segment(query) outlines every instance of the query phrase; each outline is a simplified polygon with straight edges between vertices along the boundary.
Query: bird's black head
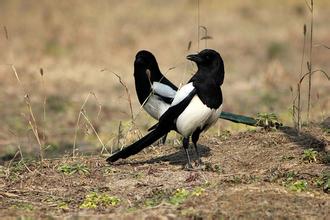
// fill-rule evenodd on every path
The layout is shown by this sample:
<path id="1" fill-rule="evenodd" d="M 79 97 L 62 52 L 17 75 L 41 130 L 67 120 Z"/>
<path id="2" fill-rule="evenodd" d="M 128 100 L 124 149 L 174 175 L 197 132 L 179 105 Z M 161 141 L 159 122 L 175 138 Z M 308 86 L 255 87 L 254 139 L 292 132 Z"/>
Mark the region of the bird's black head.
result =
<path id="1" fill-rule="evenodd" d="M 203 50 L 197 54 L 192 54 L 187 56 L 187 59 L 195 62 L 196 63 L 199 70 L 203 71 L 203 74 L 207 74 L 209 77 L 213 77 L 221 86 L 223 84 L 225 71 L 224 68 L 224 63 L 219 53 L 214 50 L 210 49 L 205 49 Z"/>
<path id="2" fill-rule="evenodd" d="M 150 81 L 158 81 L 162 76 L 156 59 L 154 55 L 150 52 L 145 50 L 140 50 L 136 55 L 134 65 L 134 74 L 135 76 L 139 75 L 139 77 L 143 78 L 146 76 L 148 77 Z"/>

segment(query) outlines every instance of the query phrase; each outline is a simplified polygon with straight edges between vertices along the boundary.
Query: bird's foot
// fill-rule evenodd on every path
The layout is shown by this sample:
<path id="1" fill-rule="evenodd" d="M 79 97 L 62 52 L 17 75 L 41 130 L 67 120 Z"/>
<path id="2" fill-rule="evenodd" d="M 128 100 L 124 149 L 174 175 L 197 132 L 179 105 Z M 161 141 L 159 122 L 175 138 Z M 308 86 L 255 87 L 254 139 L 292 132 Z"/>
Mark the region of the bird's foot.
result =
<path id="1" fill-rule="evenodd" d="M 204 164 L 204 162 L 200 159 L 199 159 L 195 161 L 195 166 L 203 166 Z"/>
<path id="2" fill-rule="evenodd" d="M 204 162 L 200 159 L 199 159 L 195 161 L 195 167 L 194 165 L 195 169 L 196 170 L 204 170 L 206 166 Z"/>
<path id="3" fill-rule="evenodd" d="M 194 170 L 194 169 L 191 163 L 187 163 L 184 168 L 184 170 L 190 171 Z"/>

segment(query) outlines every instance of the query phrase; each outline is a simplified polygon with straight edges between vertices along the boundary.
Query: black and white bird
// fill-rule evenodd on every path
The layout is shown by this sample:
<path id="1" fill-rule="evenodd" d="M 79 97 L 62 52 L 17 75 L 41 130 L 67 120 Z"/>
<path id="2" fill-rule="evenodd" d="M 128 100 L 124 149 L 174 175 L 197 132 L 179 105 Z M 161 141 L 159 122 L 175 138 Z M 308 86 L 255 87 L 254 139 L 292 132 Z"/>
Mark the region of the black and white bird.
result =
<path id="1" fill-rule="evenodd" d="M 216 122 L 222 109 L 222 101 L 223 103 L 221 88 L 220 86 L 223 84 L 225 71 L 224 70 L 224 63 L 219 53 L 210 49 L 206 49 L 197 54 L 187 56 L 187 59 L 193 61 L 197 64 L 198 70 L 188 83 L 177 91 L 171 105 L 162 115 L 159 119 L 159 123 L 153 127 L 153 130 L 136 142 L 120 151 L 107 158 L 107 162 L 111 163 L 116 161 L 119 159 L 124 159 L 139 152 L 156 141 L 171 130 L 175 130 L 183 136 L 183 145 L 187 158 L 187 167 L 192 168 L 190 157 L 188 151 L 190 137 L 192 137 L 192 141 L 194 145 L 198 160 L 198 162 L 201 162 L 197 146 L 197 143 L 201 132 L 205 131 Z"/>
<path id="2" fill-rule="evenodd" d="M 144 50 L 140 50 L 136 55 L 134 65 L 134 70 L 135 86 L 138 99 L 140 103 L 143 107 L 145 111 L 155 119 L 158 120 L 163 114 L 170 106 L 175 96 L 176 92 L 178 88 L 167 79 L 161 72 L 155 57 L 151 52 Z"/>

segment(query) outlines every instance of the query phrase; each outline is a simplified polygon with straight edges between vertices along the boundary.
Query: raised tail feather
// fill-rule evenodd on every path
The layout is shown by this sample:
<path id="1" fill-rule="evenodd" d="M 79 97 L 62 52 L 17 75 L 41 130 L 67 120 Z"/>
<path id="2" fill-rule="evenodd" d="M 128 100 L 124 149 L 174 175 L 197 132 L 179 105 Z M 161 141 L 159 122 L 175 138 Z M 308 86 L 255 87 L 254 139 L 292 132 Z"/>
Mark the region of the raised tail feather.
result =
<path id="1" fill-rule="evenodd" d="M 108 157 L 106 161 L 109 163 L 115 162 L 116 161 L 120 159 L 124 159 L 128 157 L 136 154 L 153 143 L 164 135 L 167 134 L 168 131 L 164 130 L 163 131 L 159 129 L 156 129 L 154 130 L 131 145 L 118 152 L 115 153 L 109 157 Z"/>

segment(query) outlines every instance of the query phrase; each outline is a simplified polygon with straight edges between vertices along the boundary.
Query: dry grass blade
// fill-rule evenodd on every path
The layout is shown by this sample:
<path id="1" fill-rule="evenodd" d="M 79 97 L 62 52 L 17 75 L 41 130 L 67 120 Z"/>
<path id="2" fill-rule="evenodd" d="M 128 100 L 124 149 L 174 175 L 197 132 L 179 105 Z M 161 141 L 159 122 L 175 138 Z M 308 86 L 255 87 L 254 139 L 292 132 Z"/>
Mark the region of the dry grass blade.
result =
<path id="1" fill-rule="evenodd" d="M 198 50 L 197 49 L 198 53 L 200 49 L 200 0 L 197 0 L 197 34 Z"/>
<path id="2" fill-rule="evenodd" d="M 4 31 L 6 39 L 7 40 L 9 40 L 8 31 L 6 26 L 3 26 Z"/>
<path id="3" fill-rule="evenodd" d="M 22 86 L 21 82 L 15 67 L 14 65 L 10 65 L 12 70 L 13 70 L 13 71 L 18 82 L 20 86 Z"/>
<path id="4" fill-rule="evenodd" d="M 42 85 L 43 101 L 43 130 L 42 134 L 43 146 L 45 143 L 45 136 L 46 130 L 45 132 L 46 126 L 46 103 L 47 101 L 45 86 L 44 72 L 43 68 L 40 68 L 40 73 L 42 80 Z"/>
<path id="5" fill-rule="evenodd" d="M 312 60 L 313 42 L 313 29 L 314 11 L 314 7 L 313 0 L 311 0 L 311 4 L 309 6 L 306 1 L 306 0 L 305 1 L 306 3 L 309 8 L 311 13 L 310 30 L 310 39 L 309 58 L 309 62 L 308 68 L 309 72 L 308 89 L 308 94 L 307 119 L 308 124 L 310 120 L 311 99 L 312 81 L 312 64 L 313 64 Z"/>
<path id="6" fill-rule="evenodd" d="M 38 129 L 36 121 L 32 108 L 30 100 L 28 93 L 25 97 L 25 101 L 27 105 L 28 110 L 30 115 L 30 117 L 32 120 L 31 122 L 30 118 L 28 121 L 30 126 L 37 141 L 40 149 L 40 156 L 41 162 L 43 159 L 43 153 L 42 144 L 39 137 Z"/>
<path id="7" fill-rule="evenodd" d="M 88 101 L 91 95 L 92 96 L 93 96 L 97 103 L 99 107 L 99 110 L 97 114 L 97 118 L 98 120 L 102 107 L 102 106 L 98 100 L 98 99 L 94 92 L 89 92 L 80 108 L 79 114 L 78 115 L 76 124 L 75 128 L 75 132 L 73 144 L 72 154 L 73 158 L 75 156 L 76 148 L 76 144 L 77 136 L 79 128 L 79 124 L 81 119 L 81 116 L 84 110 L 84 108 Z M 102 153 L 104 147 L 103 143 L 101 140 L 102 148 Z M 96 131 L 93 126 L 92 126 L 92 130 L 93 129 L 95 133 Z M 90 125 L 93 125 L 90 122 L 89 122 Z M 86 116 L 85 114 L 84 116 Z"/>
<path id="8" fill-rule="evenodd" d="M 114 72 L 111 71 L 118 79 L 120 83 L 125 89 L 127 96 L 127 97 L 129 104 L 131 115 L 132 122 L 134 123 L 134 118 L 132 105 L 130 93 L 128 88 L 125 83 L 124 83 L 119 75 Z"/>
<path id="9" fill-rule="evenodd" d="M 214 39 L 212 37 L 208 35 L 208 30 L 206 26 L 200 26 L 201 29 L 204 30 L 204 36 L 200 38 L 202 39 L 199 40 L 204 40 L 205 42 L 205 48 L 207 48 L 207 40 L 212 39 Z"/>
<path id="10" fill-rule="evenodd" d="M 107 149 L 103 143 L 96 130 L 89 119 L 86 115 L 84 111 L 81 111 L 81 114 L 85 119 L 89 125 L 92 129 L 97 138 L 101 144 L 102 146 L 101 154 L 105 153 L 103 152 L 109 153 Z"/>
<path id="11" fill-rule="evenodd" d="M 189 41 L 187 48 L 187 51 L 190 51 L 192 45 L 192 41 Z"/>
<path id="12" fill-rule="evenodd" d="M 323 47 L 327 49 L 330 49 L 330 47 L 326 45 L 321 43 L 314 44 L 315 47 Z"/>
<path id="13" fill-rule="evenodd" d="M 301 128 L 301 110 L 302 112 L 301 103 L 301 83 L 298 83 L 297 86 L 297 115 L 297 121 L 296 128 L 298 132 L 298 134 Z M 300 76 L 301 77 L 302 77 L 303 67 L 304 59 L 305 55 L 306 41 L 306 37 L 307 29 L 306 24 L 304 24 L 303 31 L 304 36 L 303 45 L 303 49 L 301 61 Z"/>
<path id="14" fill-rule="evenodd" d="M 41 142 L 39 137 L 37 124 L 32 108 L 30 100 L 29 95 L 24 88 L 21 82 L 17 71 L 14 65 L 11 65 L 11 69 L 12 69 L 18 82 L 20 87 L 21 87 L 25 94 L 25 97 L 24 97 L 28 110 L 30 117 L 32 120 L 32 122 L 29 118 L 28 122 L 38 143 L 40 152 L 39 151 L 41 161 L 42 163 L 43 157 L 43 151 Z"/>

